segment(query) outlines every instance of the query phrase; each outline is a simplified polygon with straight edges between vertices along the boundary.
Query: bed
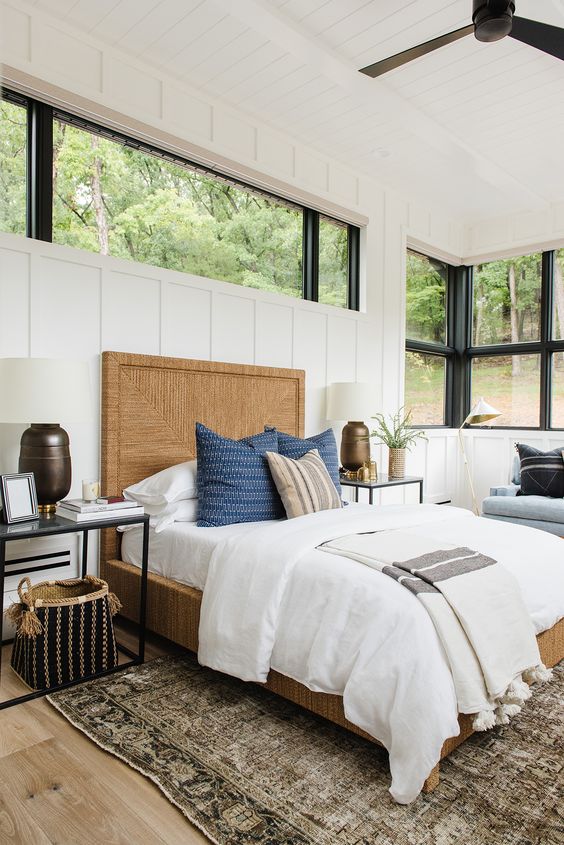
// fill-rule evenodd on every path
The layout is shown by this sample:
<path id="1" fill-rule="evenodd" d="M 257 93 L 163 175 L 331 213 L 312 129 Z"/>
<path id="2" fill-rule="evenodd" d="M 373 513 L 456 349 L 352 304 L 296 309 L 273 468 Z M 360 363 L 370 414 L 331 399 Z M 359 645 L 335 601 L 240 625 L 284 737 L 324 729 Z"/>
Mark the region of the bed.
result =
<path id="1" fill-rule="evenodd" d="M 260 431 L 266 423 L 296 436 L 304 435 L 304 397 L 305 377 L 303 371 L 109 352 L 102 355 L 102 482 L 104 495 L 117 494 L 126 487 L 166 467 L 187 460 L 195 456 L 194 423 L 199 421 L 228 437 L 239 438 Z M 194 587 L 152 572 L 149 576 L 147 625 L 149 629 L 193 651 L 198 651 L 198 635 L 202 592 Z M 268 689 L 374 742 L 373 737 L 346 719 L 342 696 L 313 690 L 279 672 L 271 671 L 266 684 Z M 109 528 L 102 536 L 100 572 L 122 600 L 124 616 L 135 620 L 137 612 L 139 569 L 133 564 L 124 562 L 119 552 L 119 537 Z M 544 665 L 553 666 L 564 657 L 564 618 L 537 637 Z M 471 718 L 462 714 L 459 718 L 460 734 L 445 740 L 440 757 L 446 756 L 472 733 Z M 438 763 L 429 772 L 422 789 L 429 791 L 439 783 Z"/>

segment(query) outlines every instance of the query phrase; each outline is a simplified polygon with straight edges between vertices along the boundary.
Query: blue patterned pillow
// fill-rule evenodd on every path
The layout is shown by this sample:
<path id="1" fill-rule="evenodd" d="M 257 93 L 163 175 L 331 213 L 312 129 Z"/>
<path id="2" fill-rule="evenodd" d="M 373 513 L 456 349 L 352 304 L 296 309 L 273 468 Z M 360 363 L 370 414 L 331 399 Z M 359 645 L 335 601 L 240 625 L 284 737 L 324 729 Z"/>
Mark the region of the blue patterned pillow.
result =
<path id="1" fill-rule="evenodd" d="M 312 449 L 317 449 L 340 496 L 341 488 L 339 476 L 339 458 L 334 433 L 331 428 L 321 433 L 306 439 L 302 439 L 265 426 L 265 431 L 276 431 L 278 438 L 278 450 L 279 454 L 296 460 L 300 458 Z"/>
<path id="2" fill-rule="evenodd" d="M 198 527 L 211 527 L 243 522 L 261 521 L 284 518 L 285 512 L 264 455 L 268 451 L 277 451 L 277 437 L 274 429 L 238 441 L 223 437 L 209 429 L 201 423 L 196 423 L 198 514 Z"/>

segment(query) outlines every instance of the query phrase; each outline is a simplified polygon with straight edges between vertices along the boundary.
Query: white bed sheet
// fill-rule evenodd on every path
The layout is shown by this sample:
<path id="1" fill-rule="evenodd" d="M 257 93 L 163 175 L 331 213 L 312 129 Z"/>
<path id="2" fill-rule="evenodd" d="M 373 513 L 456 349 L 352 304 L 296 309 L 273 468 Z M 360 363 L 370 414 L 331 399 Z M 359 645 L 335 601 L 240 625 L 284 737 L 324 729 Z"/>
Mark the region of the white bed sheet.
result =
<path id="1" fill-rule="evenodd" d="M 241 536 L 270 523 L 241 523 L 213 528 L 200 528 L 194 523 L 177 522 L 157 534 L 151 527 L 149 535 L 149 571 L 200 590 L 204 589 L 210 560 L 214 550 L 218 544 L 230 537 Z M 131 528 L 122 534 L 121 559 L 140 568 L 142 560 L 142 539 L 143 527 L 139 525 Z"/>

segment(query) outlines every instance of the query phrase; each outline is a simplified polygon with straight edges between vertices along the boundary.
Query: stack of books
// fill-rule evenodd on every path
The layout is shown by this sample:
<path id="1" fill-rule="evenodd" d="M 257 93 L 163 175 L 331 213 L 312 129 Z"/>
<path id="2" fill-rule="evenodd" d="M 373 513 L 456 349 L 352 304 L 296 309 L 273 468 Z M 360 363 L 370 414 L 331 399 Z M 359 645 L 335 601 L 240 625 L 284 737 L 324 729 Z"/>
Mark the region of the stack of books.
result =
<path id="1" fill-rule="evenodd" d="M 92 501 L 87 501 L 80 499 L 69 499 L 59 502 L 56 509 L 56 515 L 76 522 L 100 521 L 106 519 L 114 519 L 122 514 L 124 518 L 144 515 L 144 507 L 122 497 L 105 497 Z"/>

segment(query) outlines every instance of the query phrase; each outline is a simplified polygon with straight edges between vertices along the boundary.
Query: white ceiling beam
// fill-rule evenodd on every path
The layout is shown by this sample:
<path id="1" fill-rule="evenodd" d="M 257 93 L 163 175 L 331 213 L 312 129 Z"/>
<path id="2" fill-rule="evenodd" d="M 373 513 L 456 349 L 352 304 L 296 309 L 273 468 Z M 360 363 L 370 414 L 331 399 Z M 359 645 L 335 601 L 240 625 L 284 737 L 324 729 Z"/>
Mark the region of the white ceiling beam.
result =
<path id="1" fill-rule="evenodd" d="M 382 79 L 371 79 L 348 65 L 340 58 L 308 36 L 266 0 L 215 0 L 221 7 L 303 62 L 312 66 L 321 74 L 339 86 L 357 102 L 362 103 L 370 115 L 376 102 L 379 111 L 385 110 L 399 123 L 443 156 L 452 161 L 466 173 L 485 181 L 494 188 L 521 202 L 525 200 L 532 209 L 548 205 L 549 200 L 515 177 L 498 164 L 479 152 L 394 91 Z"/>

